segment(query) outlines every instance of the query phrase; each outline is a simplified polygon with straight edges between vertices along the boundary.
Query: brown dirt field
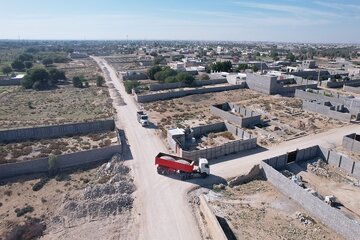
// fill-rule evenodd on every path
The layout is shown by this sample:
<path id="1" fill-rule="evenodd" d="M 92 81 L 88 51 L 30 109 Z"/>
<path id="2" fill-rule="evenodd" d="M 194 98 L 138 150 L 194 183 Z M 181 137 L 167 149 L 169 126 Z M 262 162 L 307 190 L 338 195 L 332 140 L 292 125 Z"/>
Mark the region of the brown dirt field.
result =
<path id="1" fill-rule="evenodd" d="M 320 132 L 345 125 L 346 124 L 336 120 L 325 117 L 315 113 L 301 111 L 301 101 L 298 99 L 276 96 L 270 96 L 247 89 L 239 89 L 241 90 L 224 91 L 224 92 L 195 95 L 170 100 L 141 104 L 148 113 L 150 121 L 157 125 L 164 135 L 167 129 L 177 127 L 190 127 L 222 121 L 223 120 L 210 114 L 210 105 L 230 102 L 238 104 L 257 111 L 263 115 L 263 120 L 269 123 L 271 127 L 264 127 L 260 129 L 249 129 L 249 133 L 257 135 L 259 140 L 260 145 L 266 146 L 284 141 L 296 137 Z"/>
<path id="2" fill-rule="evenodd" d="M 287 167 L 289 171 L 297 175 L 302 177 L 303 182 L 305 183 L 305 187 L 310 188 L 314 190 L 324 197 L 330 195 L 335 196 L 338 202 L 344 206 L 340 206 L 340 210 L 348 217 L 355 220 L 360 221 L 360 181 L 356 179 L 349 177 L 343 172 L 333 167 L 324 164 L 324 167 L 321 169 L 324 174 L 317 174 L 309 169 L 305 164 L 306 163 L 300 164 L 292 163 Z"/>
<path id="3" fill-rule="evenodd" d="M 45 157 L 47 157 L 50 155 L 59 155 L 88 150 L 109 146 L 117 142 L 117 138 L 115 132 L 106 132 L 102 133 L 96 133 L 92 134 L 69 137 L 60 138 L 54 139 L 45 139 L 38 141 L 30 141 L 18 143 L 0 144 L 0 164 L 9 163 Z"/>
<path id="4" fill-rule="evenodd" d="M 133 209 L 130 207 L 123 208 L 109 214 L 101 204 L 97 207 L 83 216 L 76 215 L 81 211 L 72 211 L 68 208 L 70 202 L 83 206 L 82 210 L 91 209 L 92 204 L 98 204 L 99 198 L 96 196 L 83 197 L 89 192 L 95 194 L 89 190 L 109 184 L 110 179 L 114 179 L 113 175 L 104 174 L 104 169 L 106 169 L 106 164 L 87 170 L 80 170 L 73 172 L 62 173 L 51 179 L 38 191 L 33 191 L 32 187 L 35 183 L 39 182 L 39 178 L 25 178 L 13 179 L 15 182 L 0 182 L 0 239 L 8 239 L 6 236 L 18 226 L 24 225 L 27 219 L 34 218 L 39 219 L 40 222 L 46 226 L 42 239 L 136 239 L 136 232 L 134 226 Z M 131 172 L 127 172 L 126 168 L 121 167 L 122 172 L 121 177 L 114 181 L 122 181 L 117 183 L 123 183 L 132 184 Z M 15 209 L 24 207 L 26 206 L 32 207 L 34 211 L 26 213 L 22 216 L 16 217 Z M 101 202 L 108 201 L 114 199 L 118 199 L 118 195 L 111 195 L 111 193 L 101 193 Z M 122 196 L 130 196 L 129 193 L 122 193 Z"/>
<path id="5" fill-rule="evenodd" d="M 99 67 L 93 59 L 89 58 L 85 59 L 72 60 L 71 62 L 65 63 L 61 63 L 53 64 L 60 70 L 64 70 L 67 78 L 71 81 L 72 80 L 74 76 L 84 76 L 87 80 L 88 78 L 89 82 L 95 81 L 97 76 L 102 75 L 102 73 Z"/>
<path id="6" fill-rule="evenodd" d="M 232 188 L 226 187 L 226 189 L 210 196 L 210 205 L 216 215 L 225 218 L 231 227 L 232 231 L 238 239 L 291 239 L 295 240 L 310 239 L 343 239 L 322 224 L 294 202 L 277 191 L 272 185 L 265 181 L 259 180 L 255 180 L 245 184 L 243 184 Z"/>
<path id="7" fill-rule="evenodd" d="M 92 86 L 88 88 L 81 89 L 75 88 L 70 85 L 65 86 L 61 86 L 57 89 L 44 91 L 24 90 L 19 87 L 0 87 L 0 124 L 1 128 L 13 128 L 44 125 L 68 123 L 108 118 L 112 116 L 113 112 L 111 102 L 107 88 Z"/>

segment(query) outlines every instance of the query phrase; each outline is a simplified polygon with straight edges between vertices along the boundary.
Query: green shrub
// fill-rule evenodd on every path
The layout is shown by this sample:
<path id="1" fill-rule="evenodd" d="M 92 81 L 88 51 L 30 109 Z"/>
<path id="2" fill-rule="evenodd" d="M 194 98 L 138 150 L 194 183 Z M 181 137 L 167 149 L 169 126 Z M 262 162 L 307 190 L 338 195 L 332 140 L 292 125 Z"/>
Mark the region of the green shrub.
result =
<path id="1" fill-rule="evenodd" d="M 39 181 L 33 185 L 32 189 L 33 191 L 37 191 L 41 190 L 44 185 L 49 181 L 49 178 L 45 177 L 45 178 L 40 179 L 40 181 Z"/>
<path id="2" fill-rule="evenodd" d="M 34 208 L 31 206 L 26 206 L 26 207 L 19 209 L 20 208 L 15 209 L 16 216 L 19 217 L 20 217 L 26 214 L 26 213 L 33 212 Z"/>

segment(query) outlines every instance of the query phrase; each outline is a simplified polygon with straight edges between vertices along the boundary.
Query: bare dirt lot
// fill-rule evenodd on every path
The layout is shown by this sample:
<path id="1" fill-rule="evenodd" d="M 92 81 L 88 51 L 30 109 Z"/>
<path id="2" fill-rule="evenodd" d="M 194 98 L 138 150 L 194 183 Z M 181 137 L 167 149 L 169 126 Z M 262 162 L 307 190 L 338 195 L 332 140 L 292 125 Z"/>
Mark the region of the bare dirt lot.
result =
<path id="1" fill-rule="evenodd" d="M 65 123 L 108 118 L 113 115 L 111 102 L 107 88 L 103 87 L 98 87 L 92 86 L 88 88 L 79 89 L 69 85 L 65 85 L 53 90 L 42 91 L 24 90 L 19 87 L 0 87 L 0 128 L 12 128 Z"/>
<path id="2" fill-rule="evenodd" d="M 69 137 L 60 138 L 54 139 L 45 139 L 38 141 L 30 141 L 18 143 L 0 144 L 0 164 L 8 163 L 39 158 L 46 157 L 50 155 L 58 155 L 94 149 L 109 146 L 117 142 L 116 132 L 104 132 L 102 133 L 96 133 L 92 134 Z"/>
<path id="3" fill-rule="evenodd" d="M 302 179 L 305 188 L 310 188 L 319 194 L 322 201 L 325 196 L 336 196 L 336 205 L 335 207 L 342 211 L 346 216 L 359 222 L 360 222 L 360 181 L 354 178 L 347 176 L 347 174 L 334 167 L 328 165 L 320 159 L 314 159 L 310 161 L 302 163 L 292 163 L 286 168 L 292 173 L 302 177 Z"/>
<path id="4" fill-rule="evenodd" d="M 118 72 L 126 71 L 131 70 L 144 70 L 147 68 L 140 65 L 140 60 L 138 56 L 134 55 L 124 55 L 120 56 L 106 57 L 105 60 Z"/>
<path id="5" fill-rule="evenodd" d="M 0 239 L 21 239 L 25 240 L 37 238 L 44 235 L 41 239 L 137 239 L 136 230 L 134 225 L 133 208 L 133 195 L 135 188 L 130 170 L 117 155 L 111 161 L 93 169 L 59 174 L 55 178 L 27 179 L 10 183 L 1 183 L 0 188 Z"/>
<path id="6" fill-rule="evenodd" d="M 310 239 L 343 239 L 322 224 L 294 202 L 280 193 L 271 185 L 267 182 L 262 180 L 254 180 L 248 183 L 231 188 L 227 187 L 223 190 L 217 190 L 216 193 L 210 191 L 210 205 L 214 211 L 215 215 L 219 216 L 225 219 L 229 225 L 233 233 L 237 239 L 291 239 L 295 240 Z"/>
<path id="7" fill-rule="evenodd" d="M 94 60 L 90 58 L 85 58 L 87 59 L 82 59 L 74 60 L 70 62 L 66 63 L 58 63 L 54 65 L 60 70 L 64 70 L 67 78 L 71 80 L 76 76 L 83 76 L 90 82 L 95 81 L 95 80 L 98 75 L 102 75 L 99 67 Z"/>
<path id="8" fill-rule="evenodd" d="M 150 121 L 157 125 L 164 134 L 167 129 L 177 127 L 190 127 L 222 121 L 221 119 L 214 116 L 210 113 L 210 106 L 213 104 L 218 104 L 226 102 L 230 102 L 247 107 L 261 114 L 265 125 L 248 130 L 249 133 L 257 136 L 259 140 L 260 145 L 267 146 L 308 134 L 317 133 L 342 126 L 346 124 L 315 113 L 306 112 L 301 109 L 301 100 L 297 99 L 278 96 L 270 96 L 246 89 L 236 90 L 190 96 L 164 101 L 142 104 L 143 108 L 148 112 Z"/>

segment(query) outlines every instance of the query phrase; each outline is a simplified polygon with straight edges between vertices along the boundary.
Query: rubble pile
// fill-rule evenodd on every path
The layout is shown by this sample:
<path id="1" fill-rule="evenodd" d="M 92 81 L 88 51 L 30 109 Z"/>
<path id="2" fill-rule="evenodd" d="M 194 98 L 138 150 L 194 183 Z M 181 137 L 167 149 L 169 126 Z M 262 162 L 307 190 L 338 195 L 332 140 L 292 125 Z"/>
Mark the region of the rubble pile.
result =
<path id="1" fill-rule="evenodd" d="M 320 159 L 319 160 L 311 164 L 307 164 L 307 170 L 313 173 L 318 176 L 329 177 L 330 177 L 330 175 L 328 171 L 326 169 L 326 163 Z"/>
<path id="2" fill-rule="evenodd" d="M 131 194 L 136 190 L 134 183 L 130 176 L 129 177 L 130 168 L 124 165 L 120 155 L 114 155 L 111 161 L 101 166 L 96 173 L 98 181 L 94 184 L 90 184 L 84 189 L 81 192 L 75 199 L 68 198 L 66 202 L 62 205 L 61 215 L 71 219 L 76 219 L 88 217 L 92 219 L 101 218 L 119 214 L 124 211 L 131 209 L 133 204 L 133 198 Z"/>
<path id="3" fill-rule="evenodd" d="M 296 217 L 300 222 L 301 223 L 306 226 L 312 225 L 314 224 L 314 220 L 310 217 L 300 212 L 296 212 L 295 215 Z"/>

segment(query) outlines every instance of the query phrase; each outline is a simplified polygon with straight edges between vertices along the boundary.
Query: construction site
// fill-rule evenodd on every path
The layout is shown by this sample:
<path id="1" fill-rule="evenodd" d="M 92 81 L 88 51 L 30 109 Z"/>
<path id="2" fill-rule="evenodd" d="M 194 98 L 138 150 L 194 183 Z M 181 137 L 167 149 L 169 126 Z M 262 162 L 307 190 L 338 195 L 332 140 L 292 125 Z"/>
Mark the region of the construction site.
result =
<path id="1" fill-rule="evenodd" d="M 246 129 L 250 134 L 257 136 L 259 145 L 264 146 L 270 146 L 285 141 L 315 133 L 319 133 L 334 128 L 344 126 L 348 124 L 316 113 L 308 112 L 302 110 L 302 103 L 300 99 L 277 96 L 271 96 L 263 94 L 247 89 L 238 89 L 240 90 L 225 91 L 220 93 L 216 93 L 196 95 L 158 102 L 142 104 L 142 107 L 148 112 L 149 116 L 152 120 L 165 135 L 167 129 L 179 127 L 181 128 L 214 123 L 221 121 L 221 118 L 211 113 L 210 107 L 215 104 L 220 104 L 226 102 L 230 102 L 236 105 L 243 106 L 261 116 L 261 123 L 257 119 L 253 125 Z"/>

